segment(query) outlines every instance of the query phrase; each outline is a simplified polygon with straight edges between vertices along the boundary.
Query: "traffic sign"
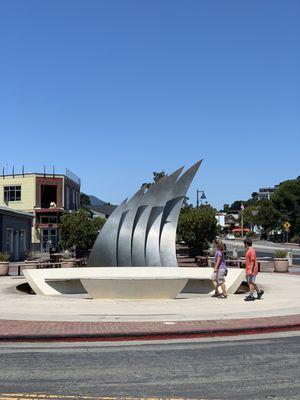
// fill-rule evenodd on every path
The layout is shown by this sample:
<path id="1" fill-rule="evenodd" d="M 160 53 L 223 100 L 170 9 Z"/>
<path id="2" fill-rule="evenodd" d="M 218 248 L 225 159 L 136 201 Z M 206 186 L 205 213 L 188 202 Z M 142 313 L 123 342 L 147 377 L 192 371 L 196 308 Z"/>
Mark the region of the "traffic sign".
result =
<path id="1" fill-rule="evenodd" d="M 283 226 L 285 230 L 285 231 L 289 231 L 289 230 L 291 226 L 291 224 L 287 221 L 285 222 L 284 222 Z"/>

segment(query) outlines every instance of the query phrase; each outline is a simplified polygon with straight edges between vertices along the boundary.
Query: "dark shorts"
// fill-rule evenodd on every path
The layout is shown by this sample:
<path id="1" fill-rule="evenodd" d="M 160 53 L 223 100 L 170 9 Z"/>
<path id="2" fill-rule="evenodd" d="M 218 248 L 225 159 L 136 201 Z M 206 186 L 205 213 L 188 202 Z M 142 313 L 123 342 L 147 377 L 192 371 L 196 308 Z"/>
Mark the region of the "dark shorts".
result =
<path id="1" fill-rule="evenodd" d="M 256 275 L 248 274 L 250 275 L 246 275 L 246 276 L 247 283 L 251 283 L 253 282 L 254 284 L 256 277 Z"/>

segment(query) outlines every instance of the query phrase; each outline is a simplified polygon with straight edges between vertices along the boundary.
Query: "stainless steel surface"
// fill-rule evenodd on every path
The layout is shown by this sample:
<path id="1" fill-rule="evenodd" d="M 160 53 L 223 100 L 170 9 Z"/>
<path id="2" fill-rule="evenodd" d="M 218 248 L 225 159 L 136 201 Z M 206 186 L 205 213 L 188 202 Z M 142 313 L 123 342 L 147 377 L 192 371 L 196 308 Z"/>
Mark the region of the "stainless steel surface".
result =
<path id="1" fill-rule="evenodd" d="M 122 216 L 125 209 L 127 199 L 125 199 L 114 211 L 104 225 L 101 230 L 97 237 L 89 257 L 88 262 L 88 267 L 113 266 L 117 266 L 117 246 L 119 231 L 119 227 Z"/>
<path id="2" fill-rule="evenodd" d="M 157 187 L 157 191 L 152 194 L 150 201 L 150 206 L 152 206 L 148 220 L 146 232 L 145 251 L 146 265 L 162 266 L 160 254 L 160 241 L 161 223 L 164 209 L 167 202 L 172 195 L 173 189 L 181 172 L 184 168 L 180 168 L 172 174 L 168 176 L 164 180 L 160 179 L 161 185 Z M 177 266 L 176 262 L 173 266 Z M 152 186 L 155 187 L 156 185 Z"/>
<path id="3" fill-rule="evenodd" d="M 188 169 L 177 181 L 169 200 L 165 205 L 160 234 L 160 246 L 161 266 L 177 266 L 176 249 L 175 245 L 176 241 L 176 232 L 180 211 L 184 198 L 191 183 L 202 161 L 201 160 Z"/>
<path id="4" fill-rule="evenodd" d="M 120 227 L 118 241 L 117 250 L 118 254 L 117 259 L 117 266 L 132 266 L 132 254 L 131 256 L 132 248 L 132 234 L 134 226 L 134 223 L 137 211 L 143 197 L 145 189 L 143 187 L 130 199 L 126 205 L 125 210 L 123 214 L 123 221 Z"/>
<path id="5" fill-rule="evenodd" d="M 87 265 L 91 267 L 102 266 L 177 266 L 175 243 L 176 243 L 176 232 L 179 215 L 183 200 L 190 185 L 201 163 L 200 160 L 180 177 L 183 167 L 177 170 L 169 176 L 165 176 L 147 190 L 141 188 L 127 203 L 125 199 L 114 212 L 105 224 L 98 236 L 92 249 Z"/>

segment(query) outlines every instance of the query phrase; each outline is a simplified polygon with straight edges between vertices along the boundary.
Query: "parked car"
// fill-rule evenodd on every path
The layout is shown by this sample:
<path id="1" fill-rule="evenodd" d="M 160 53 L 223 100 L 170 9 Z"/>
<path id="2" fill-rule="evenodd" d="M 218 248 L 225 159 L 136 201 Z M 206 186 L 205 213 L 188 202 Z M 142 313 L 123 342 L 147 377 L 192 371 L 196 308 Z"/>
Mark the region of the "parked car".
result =
<path id="1" fill-rule="evenodd" d="M 227 234 L 225 238 L 225 239 L 230 240 L 235 240 L 235 235 L 233 234 Z"/>

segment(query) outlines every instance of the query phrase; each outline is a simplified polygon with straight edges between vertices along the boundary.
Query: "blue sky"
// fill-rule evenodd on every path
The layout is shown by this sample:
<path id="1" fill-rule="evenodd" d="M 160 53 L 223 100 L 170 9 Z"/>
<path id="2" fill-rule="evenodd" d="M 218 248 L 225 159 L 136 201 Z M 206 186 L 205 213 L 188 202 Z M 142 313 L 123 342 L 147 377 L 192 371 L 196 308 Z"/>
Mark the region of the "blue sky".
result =
<path id="1" fill-rule="evenodd" d="M 0 167 L 7 165 L 9 170 L 15 165 L 15 170 L 42 171 L 44 163 L 50 171 L 53 164 L 58 172 L 67 167 L 81 177 L 83 191 L 116 204 L 137 190 L 143 182 L 152 180 L 152 172 L 164 170 L 169 173 L 183 165 L 188 167 L 203 157 L 203 163 L 189 191 L 190 200 L 195 203 L 197 189 L 204 190 L 210 203 L 218 208 L 237 199 L 246 199 L 260 187 L 271 186 L 281 181 L 300 175 L 299 151 L 300 147 L 300 1 L 272 1 L 256 0 L 242 1 L 218 0 L 90 1 L 63 0 L 27 1 L 3 0 L 0 4 Z"/>

